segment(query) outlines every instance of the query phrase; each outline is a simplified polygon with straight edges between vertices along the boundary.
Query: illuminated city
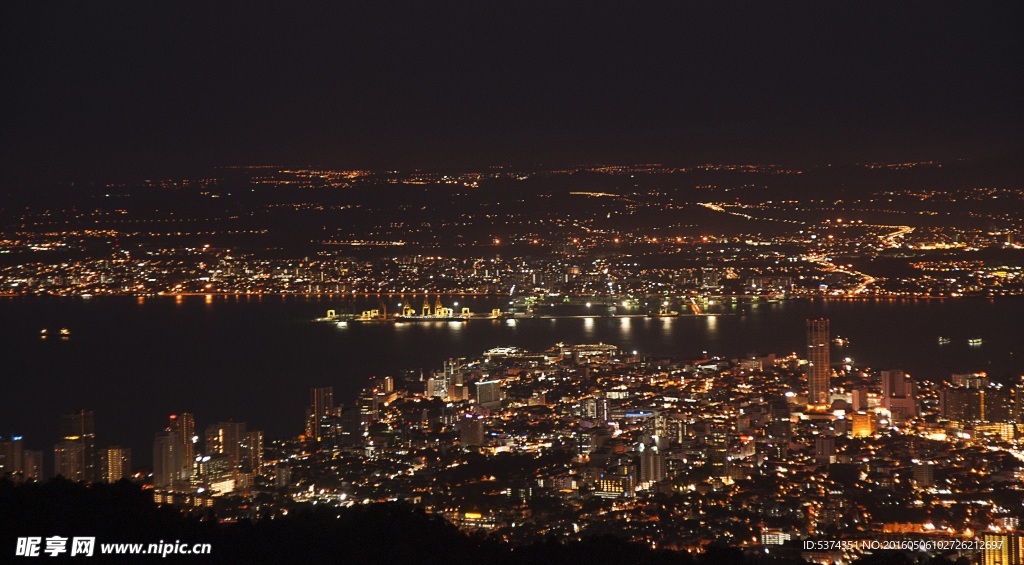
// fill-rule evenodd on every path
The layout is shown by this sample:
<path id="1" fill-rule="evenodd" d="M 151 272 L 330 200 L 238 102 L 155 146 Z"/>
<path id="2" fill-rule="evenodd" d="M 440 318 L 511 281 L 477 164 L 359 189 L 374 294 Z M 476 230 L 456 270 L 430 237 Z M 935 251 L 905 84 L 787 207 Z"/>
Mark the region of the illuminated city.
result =
<path id="1" fill-rule="evenodd" d="M 575 6 L 316 7 L 101 6 L 62 1 L 55 5 L 6 7 L 3 70 L 7 77 L 0 206 L 0 558 L 235 563 L 774 563 L 1024 565 L 1024 119 L 1018 54 L 1023 46 L 1007 6 L 806 6 Z"/>

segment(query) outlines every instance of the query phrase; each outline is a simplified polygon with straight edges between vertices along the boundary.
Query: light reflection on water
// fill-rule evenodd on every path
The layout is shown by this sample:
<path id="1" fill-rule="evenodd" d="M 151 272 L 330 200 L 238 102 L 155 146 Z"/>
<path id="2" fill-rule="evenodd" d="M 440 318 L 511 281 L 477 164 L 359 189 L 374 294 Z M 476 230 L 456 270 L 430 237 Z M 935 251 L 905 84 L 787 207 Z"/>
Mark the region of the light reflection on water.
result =
<path id="1" fill-rule="evenodd" d="M 711 315 L 713 316 L 706 316 L 707 329 L 710 336 L 717 337 L 718 331 L 717 333 L 718 321 L 718 316 Z"/>

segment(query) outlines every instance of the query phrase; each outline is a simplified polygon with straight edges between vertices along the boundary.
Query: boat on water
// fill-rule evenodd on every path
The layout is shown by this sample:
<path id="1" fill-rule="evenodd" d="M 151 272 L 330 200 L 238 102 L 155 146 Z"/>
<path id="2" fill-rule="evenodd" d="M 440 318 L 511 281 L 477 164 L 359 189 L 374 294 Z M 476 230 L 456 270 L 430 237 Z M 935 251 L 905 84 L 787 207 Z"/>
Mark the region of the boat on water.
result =
<path id="1" fill-rule="evenodd" d="M 498 320 L 505 319 L 514 322 L 514 316 L 497 308 L 491 310 L 490 314 L 480 314 L 474 313 L 467 307 L 463 307 L 458 313 L 452 308 L 443 306 L 439 295 L 433 306 L 425 297 L 422 310 L 419 312 L 410 305 L 405 305 L 402 309 L 401 313 L 389 315 L 387 311 L 387 307 L 381 300 L 378 307 L 362 311 L 358 314 L 352 313 L 340 313 L 333 309 L 327 310 L 325 317 L 314 318 L 314 322 L 327 322 L 336 324 L 340 326 L 346 326 L 350 323 L 436 322 L 465 322 L 472 319 L 491 320 Z"/>
<path id="2" fill-rule="evenodd" d="M 354 314 L 342 313 L 339 314 L 335 309 L 329 309 L 324 317 L 314 319 L 315 322 L 325 322 L 336 323 L 345 322 L 353 318 Z"/>
<path id="3" fill-rule="evenodd" d="M 473 315 L 468 307 L 463 308 L 460 314 L 456 314 L 454 309 L 442 305 L 440 296 L 439 294 L 435 303 L 432 308 L 425 296 L 424 299 L 422 310 L 419 314 L 412 306 L 406 305 L 396 319 L 405 322 L 432 322 L 436 321 L 459 322 L 465 322 Z"/>
<path id="4" fill-rule="evenodd" d="M 395 321 L 406 322 L 464 322 L 468 321 L 469 317 L 457 315 L 447 316 L 425 315 L 415 315 L 409 316 L 397 315 Z"/>
<path id="5" fill-rule="evenodd" d="M 648 317 L 658 318 L 675 317 L 680 316 L 680 312 L 676 310 L 671 309 L 670 301 L 662 302 L 657 313 L 652 312 L 648 312 Z"/>
<path id="6" fill-rule="evenodd" d="M 968 341 L 968 345 L 973 346 L 978 346 L 982 345 L 983 341 L 981 337 L 976 337 L 974 338 L 970 338 Z"/>
<path id="7" fill-rule="evenodd" d="M 362 323 L 371 322 L 381 322 L 394 321 L 387 318 L 386 310 L 374 309 L 362 311 L 360 315 L 354 317 L 349 321 Z"/>
<path id="8" fill-rule="evenodd" d="M 947 337 L 939 336 L 938 339 L 938 344 L 941 345 L 946 345 L 950 343 L 951 343 L 951 339 Z"/>

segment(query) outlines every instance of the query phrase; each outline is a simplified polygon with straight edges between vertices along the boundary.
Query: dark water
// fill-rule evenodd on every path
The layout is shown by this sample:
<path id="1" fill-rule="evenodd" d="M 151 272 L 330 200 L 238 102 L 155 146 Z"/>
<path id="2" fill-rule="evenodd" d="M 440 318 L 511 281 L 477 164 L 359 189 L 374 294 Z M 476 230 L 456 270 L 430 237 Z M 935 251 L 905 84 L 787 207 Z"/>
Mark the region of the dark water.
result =
<path id="1" fill-rule="evenodd" d="M 177 303 L 173 298 L 0 299 L 0 435 L 24 435 L 27 448 L 52 451 L 59 414 L 82 406 L 95 410 L 98 445 L 124 444 L 134 448 L 136 463 L 148 464 L 153 435 L 173 412 L 191 411 L 200 427 L 229 417 L 243 421 L 275 438 L 300 433 L 310 386 L 334 385 L 337 401 L 349 401 L 372 375 L 394 374 L 406 368 L 438 368 L 447 357 L 475 356 L 494 346 L 517 346 L 540 351 L 559 341 L 570 343 L 606 342 L 652 354 L 698 356 L 704 353 L 733 357 L 755 352 L 785 354 L 803 351 L 806 317 L 830 317 L 833 334 L 849 338 L 853 345 L 832 353 L 872 367 L 902 368 L 916 377 L 941 378 L 954 372 L 987 371 L 994 376 L 1024 373 L 1024 300 L 790 302 L 759 305 L 744 316 L 664 319 L 525 319 L 512 326 L 503 321 L 388 325 L 352 324 L 344 328 L 309 321 L 339 303 L 328 298 L 188 298 Z M 461 299 L 475 311 L 487 311 L 494 305 Z M 63 326 L 73 333 L 66 341 L 53 334 Z M 982 347 L 968 347 L 971 336 L 984 338 Z M 46 341 L 38 337 L 42 327 L 51 330 Z M 951 338 L 950 345 L 939 346 L 939 335 Z"/>

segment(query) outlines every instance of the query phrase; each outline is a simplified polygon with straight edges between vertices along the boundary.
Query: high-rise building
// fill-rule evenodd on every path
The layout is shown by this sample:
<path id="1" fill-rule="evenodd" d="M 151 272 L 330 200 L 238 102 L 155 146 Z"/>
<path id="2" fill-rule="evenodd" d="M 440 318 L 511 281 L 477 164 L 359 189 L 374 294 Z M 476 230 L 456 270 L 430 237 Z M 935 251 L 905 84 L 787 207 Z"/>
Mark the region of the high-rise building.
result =
<path id="1" fill-rule="evenodd" d="M 914 484 L 919 488 L 926 488 L 934 485 L 934 462 L 928 461 L 914 464 L 913 469 L 913 476 Z"/>
<path id="2" fill-rule="evenodd" d="M 460 423 L 460 442 L 463 447 L 475 447 L 484 445 L 484 423 L 482 419 L 467 414 Z"/>
<path id="3" fill-rule="evenodd" d="M 57 474 L 74 481 L 93 482 L 97 480 L 97 457 L 95 445 L 94 413 L 90 410 L 79 410 L 60 417 L 60 434 L 63 440 L 55 446 L 55 470 Z"/>
<path id="4" fill-rule="evenodd" d="M 438 374 L 427 379 L 425 389 L 425 395 L 428 397 L 447 398 L 449 383 L 446 375 Z"/>
<path id="5" fill-rule="evenodd" d="M 241 446 L 241 453 L 242 459 L 241 466 L 245 469 L 258 474 L 261 470 L 263 461 L 263 432 L 254 430 L 245 433 Z"/>
<path id="6" fill-rule="evenodd" d="M 989 379 L 986 372 L 975 373 L 952 374 L 949 383 L 955 386 L 962 386 L 970 388 L 981 388 L 987 386 L 989 383 Z"/>
<path id="7" fill-rule="evenodd" d="M 836 462 L 836 446 L 835 437 L 823 435 L 815 438 L 815 458 L 819 463 L 830 464 Z"/>
<path id="8" fill-rule="evenodd" d="M 476 396 L 477 403 L 481 406 L 489 408 L 494 407 L 499 407 L 501 403 L 500 380 L 489 380 L 487 381 L 480 381 L 476 383 Z"/>
<path id="9" fill-rule="evenodd" d="M 851 403 L 854 411 L 859 411 L 868 409 L 868 391 L 863 388 L 856 388 L 851 391 Z"/>
<path id="10" fill-rule="evenodd" d="M 241 465 L 243 460 L 243 443 L 246 439 L 247 431 L 245 422 L 228 421 L 211 425 L 206 430 L 206 454 L 222 454 L 226 456 L 232 467 L 237 467 Z"/>
<path id="11" fill-rule="evenodd" d="M 601 391 L 595 399 L 595 412 L 596 420 L 603 425 L 607 423 L 611 418 L 611 405 L 607 393 Z"/>
<path id="12" fill-rule="evenodd" d="M 829 404 L 830 388 L 830 336 L 828 319 L 807 320 L 807 333 L 808 367 L 807 371 L 808 389 L 808 404 L 815 407 L 825 407 Z"/>
<path id="13" fill-rule="evenodd" d="M 331 439 L 336 435 L 335 414 L 333 398 L 333 387 L 332 386 L 310 388 L 310 404 L 308 410 L 305 437 L 309 440 L 320 442 Z"/>
<path id="14" fill-rule="evenodd" d="M 910 377 L 900 370 L 881 371 L 882 389 L 882 406 L 889 411 L 894 422 L 903 422 L 917 416 L 917 407 L 914 395 L 914 387 Z"/>
<path id="15" fill-rule="evenodd" d="M 275 486 L 278 488 L 286 488 L 291 485 L 292 479 L 291 468 L 283 463 L 278 463 L 274 469 Z"/>
<path id="16" fill-rule="evenodd" d="M 6 438 L 0 437 L 0 479 L 8 479 L 14 482 L 18 482 L 42 479 L 42 451 L 24 450 L 23 440 L 22 436 L 11 436 Z"/>
<path id="17" fill-rule="evenodd" d="M 1019 533 L 997 534 L 985 533 L 983 537 L 984 546 L 981 565 L 1024 565 L 1024 536 Z"/>
<path id="18" fill-rule="evenodd" d="M 837 490 L 829 489 L 826 494 L 826 496 L 820 512 L 816 518 L 816 525 L 819 527 L 840 527 L 844 526 L 850 514 L 852 504 L 842 492 Z"/>
<path id="19" fill-rule="evenodd" d="M 940 413 L 943 418 L 958 422 L 971 422 L 980 420 L 982 411 L 982 396 L 979 389 L 960 386 L 945 385 L 940 391 Z"/>
<path id="20" fill-rule="evenodd" d="M 665 459 L 663 454 L 661 454 L 655 442 L 653 442 L 649 445 L 642 443 L 639 445 L 640 455 L 640 479 L 642 483 L 655 483 L 665 479 Z"/>
<path id="21" fill-rule="evenodd" d="M 358 397 L 358 401 L 361 431 L 365 431 L 372 423 L 377 421 L 379 417 L 379 406 L 376 400 L 376 395 L 371 391 L 364 390 Z"/>
<path id="22" fill-rule="evenodd" d="M 239 474 L 236 467 L 232 465 L 227 456 L 222 454 L 199 456 L 195 463 L 196 471 L 191 481 L 193 486 L 200 486 L 213 494 L 225 494 L 235 490 Z"/>
<path id="23" fill-rule="evenodd" d="M 157 433 L 154 440 L 153 453 L 153 484 L 155 488 L 160 489 L 173 488 L 182 481 L 183 456 L 179 432 L 166 429 Z"/>
<path id="24" fill-rule="evenodd" d="M 1001 384 L 991 384 L 981 389 L 982 397 L 982 420 L 987 422 L 1000 423 L 1006 423 L 1011 421 L 1013 411 L 1011 389 L 1005 387 Z"/>
<path id="25" fill-rule="evenodd" d="M 181 469 L 179 475 L 182 480 L 188 480 L 192 473 L 193 462 L 196 454 L 195 450 L 198 439 L 195 432 L 195 421 L 193 415 L 189 413 L 182 413 L 181 415 L 170 415 L 168 429 L 177 433 L 180 446 L 181 460 L 180 459 Z"/>
<path id="26" fill-rule="evenodd" d="M 851 427 L 851 433 L 853 437 L 871 437 L 875 432 L 876 422 L 874 414 L 869 412 L 858 412 L 851 415 L 852 424 Z"/>
<path id="27" fill-rule="evenodd" d="M 82 443 L 77 441 L 61 441 L 54 446 L 54 472 L 55 476 L 59 476 L 72 481 L 81 482 L 85 481 L 85 451 Z"/>
<path id="28" fill-rule="evenodd" d="M 362 439 L 363 427 L 361 410 L 361 406 L 350 406 L 346 407 L 341 407 L 339 443 L 343 445 L 353 445 L 357 443 Z"/>
<path id="29" fill-rule="evenodd" d="M 1013 415 L 1011 390 L 999 384 L 990 384 L 979 387 L 956 386 L 947 384 L 940 390 L 940 412 L 942 417 L 956 422 L 986 422 L 1001 423 L 1010 422 Z"/>
<path id="30" fill-rule="evenodd" d="M 101 479 L 106 482 L 112 483 L 129 477 L 131 473 L 131 449 L 119 446 L 112 446 L 103 450 L 101 473 Z"/>
<path id="31" fill-rule="evenodd" d="M 728 460 L 728 446 L 729 442 L 728 431 L 724 426 L 718 425 L 714 425 L 707 430 L 704 439 L 706 445 L 705 452 L 706 461 L 713 477 L 725 477 L 727 471 L 726 464 Z"/>
<path id="32" fill-rule="evenodd" d="M 23 441 L 21 436 L 15 436 L 6 438 L 0 438 L 0 478 L 8 477 L 14 480 L 20 480 L 24 471 L 24 458 Z"/>
<path id="33" fill-rule="evenodd" d="M 30 480 L 41 481 L 43 477 L 43 451 L 24 450 L 22 455 L 23 459 L 23 477 L 26 481 Z"/>
<path id="34" fill-rule="evenodd" d="M 1018 381 L 1012 385 L 1010 393 L 1011 393 L 1012 421 L 1016 423 L 1024 423 L 1024 376 L 1022 376 L 1019 381 Z"/>
<path id="35" fill-rule="evenodd" d="M 901 370 L 882 370 L 881 374 L 883 398 L 898 397 L 907 396 L 910 391 L 910 381 L 906 374 Z"/>

